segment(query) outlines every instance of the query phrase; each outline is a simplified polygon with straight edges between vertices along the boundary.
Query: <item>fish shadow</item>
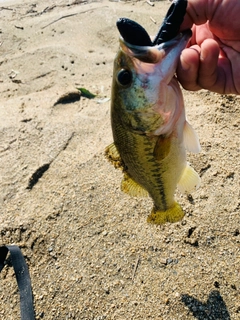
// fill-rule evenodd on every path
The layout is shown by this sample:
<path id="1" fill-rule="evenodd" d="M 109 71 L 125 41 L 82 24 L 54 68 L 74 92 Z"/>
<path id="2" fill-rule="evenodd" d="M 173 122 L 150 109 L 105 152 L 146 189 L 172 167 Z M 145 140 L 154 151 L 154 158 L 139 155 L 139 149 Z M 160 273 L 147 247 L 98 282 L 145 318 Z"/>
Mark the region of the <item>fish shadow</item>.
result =
<path id="1" fill-rule="evenodd" d="M 204 303 L 193 297 L 187 294 L 182 295 L 181 301 L 187 306 L 192 313 L 195 318 L 199 320 L 231 320 L 227 307 L 224 301 L 219 292 L 219 291 L 215 290 L 211 292 L 210 293 L 208 299 L 206 303 Z"/>

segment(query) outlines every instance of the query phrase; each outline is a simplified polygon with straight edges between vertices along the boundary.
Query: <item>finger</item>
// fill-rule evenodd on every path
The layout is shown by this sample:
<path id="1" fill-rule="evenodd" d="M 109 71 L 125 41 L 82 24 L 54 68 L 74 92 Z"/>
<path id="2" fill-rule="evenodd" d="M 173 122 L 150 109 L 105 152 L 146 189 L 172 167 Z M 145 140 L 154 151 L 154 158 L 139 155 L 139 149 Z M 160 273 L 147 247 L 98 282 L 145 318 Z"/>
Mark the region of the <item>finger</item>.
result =
<path id="1" fill-rule="evenodd" d="M 219 61 L 219 67 L 224 70 L 224 72 L 227 76 L 226 75 L 226 80 L 225 91 L 228 93 L 240 94 L 240 53 L 232 48 L 230 47 L 224 46 L 223 49 L 226 58 Z"/>
<path id="2" fill-rule="evenodd" d="M 196 91 L 197 90 L 201 89 L 201 88 L 198 83 L 198 73 L 200 57 L 200 47 L 196 45 L 182 51 L 177 69 L 177 77 L 179 81 L 186 90 Z"/>
<path id="3" fill-rule="evenodd" d="M 220 82 L 225 80 L 220 78 L 219 77 L 218 60 L 220 51 L 218 43 L 214 40 L 212 39 L 208 39 L 204 41 L 203 41 L 201 46 L 200 59 L 198 78 L 197 82 L 200 87 L 213 91 L 221 93 L 223 93 L 224 89 L 224 84 Z"/>
<path id="4" fill-rule="evenodd" d="M 200 26 L 195 26 L 195 29 L 194 27 L 193 31 L 195 35 L 195 44 L 196 42 L 199 46 L 207 39 L 213 39 L 214 37 L 212 33 L 209 28 L 209 24 L 207 23 L 204 24 Z"/>
<path id="5" fill-rule="evenodd" d="M 204 0 L 195 0 L 193 1 L 188 1 L 187 10 L 187 11 L 184 17 L 184 20 L 181 26 L 180 31 L 182 31 L 192 27 L 194 25 L 192 24 L 200 25 L 205 23 L 209 19 L 207 15 L 207 10 L 206 1 Z"/>

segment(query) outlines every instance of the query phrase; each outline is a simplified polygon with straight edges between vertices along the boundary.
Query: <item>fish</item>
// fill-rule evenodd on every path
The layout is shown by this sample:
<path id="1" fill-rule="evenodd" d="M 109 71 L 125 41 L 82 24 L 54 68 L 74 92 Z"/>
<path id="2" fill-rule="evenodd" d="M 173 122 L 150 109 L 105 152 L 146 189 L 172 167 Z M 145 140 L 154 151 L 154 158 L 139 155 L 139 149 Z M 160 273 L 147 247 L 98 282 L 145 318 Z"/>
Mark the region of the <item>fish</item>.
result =
<path id="1" fill-rule="evenodd" d="M 186 118 L 183 96 L 180 86 L 175 75 L 177 65 L 181 52 L 186 46 L 191 36 L 190 30 L 175 34 L 158 41 L 161 32 L 153 42 L 146 31 L 141 25 L 127 18 L 121 18 L 117 23 L 120 33 L 120 47 L 114 62 L 111 101 L 111 124 L 114 142 L 105 148 L 105 154 L 108 160 L 117 168 L 122 170 L 123 174 L 121 185 L 121 190 L 131 196 L 138 197 L 150 196 L 153 201 L 153 208 L 147 219 L 147 222 L 159 225 L 167 222 L 172 223 L 182 220 L 184 216 L 184 211 L 174 197 L 177 188 L 183 193 L 189 193 L 200 186 L 200 178 L 197 172 L 191 167 L 186 158 L 186 151 L 198 153 L 201 148 L 197 134 Z M 126 31 L 131 28 L 131 32 Z"/>

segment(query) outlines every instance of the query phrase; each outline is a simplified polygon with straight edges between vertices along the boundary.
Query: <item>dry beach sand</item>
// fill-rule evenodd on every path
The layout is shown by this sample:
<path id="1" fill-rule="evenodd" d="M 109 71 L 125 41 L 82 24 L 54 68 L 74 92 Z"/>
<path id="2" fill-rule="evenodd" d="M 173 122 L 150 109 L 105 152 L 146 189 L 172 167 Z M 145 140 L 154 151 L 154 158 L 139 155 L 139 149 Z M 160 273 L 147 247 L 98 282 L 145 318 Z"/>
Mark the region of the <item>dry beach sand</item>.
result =
<path id="1" fill-rule="evenodd" d="M 151 199 L 131 198 L 120 191 L 121 173 L 104 159 L 104 148 L 112 142 L 109 114 L 113 60 L 118 48 L 118 34 L 115 24 L 117 18 L 125 16 L 140 22 L 151 34 L 155 34 L 169 6 L 169 1 L 155 2 L 153 7 L 145 1 L 112 2 L 107 0 L 99 1 L 84 1 L 15 0 L 0 2 L 0 237 L 0 244 L 16 244 L 20 246 L 29 267 L 35 301 L 36 319 L 83 319 L 88 320 L 162 319 L 166 320 L 181 319 L 208 319 L 235 320 L 240 319 L 240 225 L 239 168 L 240 98 L 236 96 L 223 96 L 207 92 L 184 92 L 188 118 L 200 137 L 202 152 L 197 155 L 188 154 L 188 159 L 202 177 L 201 187 L 188 197 L 177 192 L 176 197 L 187 213 L 182 222 L 160 226 L 150 225 L 145 221 L 152 207 Z M 18 292 L 13 270 L 10 266 L 6 266 L 0 276 L 0 319 L 15 320 L 20 318 Z M 98 95 L 94 100 L 78 96 L 77 87 L 83 87 Z M 68 101 L 61 103 L 61 97 Z"/>

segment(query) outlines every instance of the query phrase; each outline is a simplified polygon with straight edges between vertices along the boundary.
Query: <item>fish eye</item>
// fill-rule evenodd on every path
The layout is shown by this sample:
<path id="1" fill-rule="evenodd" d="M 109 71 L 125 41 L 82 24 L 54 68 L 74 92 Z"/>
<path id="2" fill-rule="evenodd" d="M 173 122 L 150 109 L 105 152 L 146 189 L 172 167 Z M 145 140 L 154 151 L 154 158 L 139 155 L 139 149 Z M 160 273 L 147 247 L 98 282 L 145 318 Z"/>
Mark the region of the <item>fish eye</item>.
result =
<path id="1" fill-rule="evenodd" d="M 126 69 L 121 69 L 118 74 L 117 77 L 117 79 L 120 85 L 125 86 L 129 86 L 127 85 L 131 84 L 132 80 L 132 72 Z"/>

